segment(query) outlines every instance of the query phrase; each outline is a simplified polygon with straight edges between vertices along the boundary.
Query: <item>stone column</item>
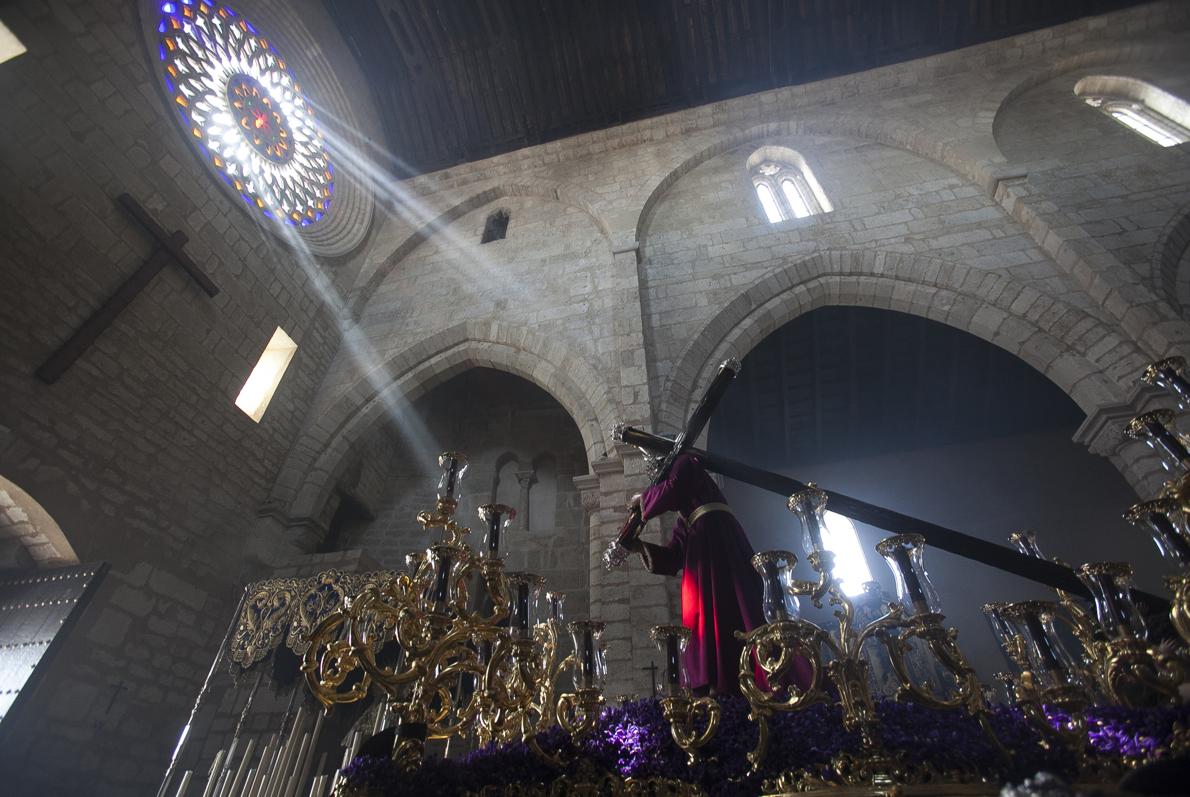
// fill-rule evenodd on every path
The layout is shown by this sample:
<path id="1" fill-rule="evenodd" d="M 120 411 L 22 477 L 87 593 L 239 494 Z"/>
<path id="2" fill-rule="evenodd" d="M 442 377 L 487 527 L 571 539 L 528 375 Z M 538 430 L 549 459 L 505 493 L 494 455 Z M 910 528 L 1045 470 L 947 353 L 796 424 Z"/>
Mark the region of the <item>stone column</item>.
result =
<path id="1" fill-rule="evenodd" d="M 516 471 L 515 475 L 520 489 L 517 523 L 517 528 L 524 532 L 529 532 L 529 497 L 530 489 L 535 482 L 535 471 L 531 469 L 522 471 Z"/>
<path id="2" fill-rule="evenodd" d="M 666 579 L 645 572 L 638 557 L 632 557 L 625 565 L 609 573 L 602 566 L 602 553 L 624 522 L 628 500 L 648 484 L 640 454 L 634 449 L 619 447 L 615 456 L 594 462 L 591 474 L 575 477 L 574 482 L 580 492 L 590 528 L 590 587 L 591 617 L 607 622 L 609 676 L 607 694 L 611 697 L 624 693 L 646 696 L 650 685 L 649 673 L 642 668 L 658 658 L 648 634 L 652 625 L 674 621 Z"/>

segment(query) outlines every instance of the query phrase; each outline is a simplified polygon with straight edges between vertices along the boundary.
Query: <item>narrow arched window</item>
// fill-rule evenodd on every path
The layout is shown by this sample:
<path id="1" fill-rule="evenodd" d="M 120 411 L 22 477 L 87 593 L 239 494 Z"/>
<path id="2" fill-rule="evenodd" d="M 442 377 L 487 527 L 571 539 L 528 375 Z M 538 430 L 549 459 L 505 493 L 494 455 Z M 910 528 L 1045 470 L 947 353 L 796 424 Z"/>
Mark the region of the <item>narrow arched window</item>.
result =
<path id="1" fill-rule="evenodd" d="M 1141 80 L 1126 77 L 1097 75 L 1083 78 L 1074 86 L 1074 93 L 1087 103 L 1138 134 L 1165 148 L 1190 141 L 1190 105 L 1184 100 Z"/>
<path id="2" fill-rule="evenodd" d="M 759 149 L 748 158 L 747 166 L 755 192 L 767 219 L 771 223 L 823 214 L 833 209 L 825 193 L 802 156 L 795 151 L 782 147 L 766 146 Z"/>

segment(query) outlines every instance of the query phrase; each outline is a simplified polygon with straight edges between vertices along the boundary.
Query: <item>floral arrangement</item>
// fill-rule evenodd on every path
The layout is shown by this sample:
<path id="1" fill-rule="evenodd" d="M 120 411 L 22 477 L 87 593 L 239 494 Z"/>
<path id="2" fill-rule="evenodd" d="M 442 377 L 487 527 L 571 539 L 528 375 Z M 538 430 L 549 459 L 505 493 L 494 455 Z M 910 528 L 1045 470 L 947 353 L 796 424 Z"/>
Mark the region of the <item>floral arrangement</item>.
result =
<path id="1" fill-rule="evenodd" d="M 576 743 L 557 726 L 537 736 L 541 749 L 567 763 L 560 769 L 521 743 L 487 746 L 459 760 L 428 760 L 415 773 L 403 773 L 390 759 L 359 756 L 345 768 L 345 793 L 373 797 L 464 795 L 495 787 L 549 783 L 579 770 L 611 773 L 622 778 L 666 778 L 696 785 L 713 797 L 760 794 L 764 781 L 794 770 L 829 781 L 833 777 L 830 764 L 837 755 L 860 752 L 859 734 L 845 731 L 838 706 L 817 705 L 795 713 L 777 714 L 770 720 L 770 749 L 760 772 L 750 773 L 746 755 L 756 741 L 756 726 L 747 719 L 748 705 L 742 698 L 721 698 L 722 714 L 719 731 L 700 762 L 690 767 L 683 752 L 674 744 L 658 703 L 647 699 L 605 710 L 599 727 Z M 882 746 L 946 776 L 975 781 L 1014 782 L 1043 769 L 1071 779 L 1078 773 L 1075 755 L 1061 748 L 1046 750 L 1039 730 L 1016 709 L 996 706 L 989 720 L 998 739 L 1016 754 L 1008 765 L 974 718 L 964 712 L 935 710 L 916 703 L 877 702 Z M 1105 765 L 1125 759 L 1143 761 L 1160 757 L 1169 748 L 1176 726 L 1190 727 L 1190 707 L 1131 709 L 1095 706 L 1086 713 L 1091 756 Z M 1052 719 L 1056 727 L 1067 719 L 1055 713 Z"/>

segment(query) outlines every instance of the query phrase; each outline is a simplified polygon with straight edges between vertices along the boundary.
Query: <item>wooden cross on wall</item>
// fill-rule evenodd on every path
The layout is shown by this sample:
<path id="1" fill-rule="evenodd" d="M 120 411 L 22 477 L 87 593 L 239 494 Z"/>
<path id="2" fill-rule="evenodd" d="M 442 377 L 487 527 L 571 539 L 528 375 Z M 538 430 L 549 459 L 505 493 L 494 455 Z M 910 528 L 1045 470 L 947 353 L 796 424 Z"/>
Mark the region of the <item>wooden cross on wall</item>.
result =
<path id="1" fill-rule="evenodd" d="M 189 239 L 182 231 L 167 232 L 154 220 L 137 200 L 125 193 L 117 197 L 118 203 L 152 235 L 157 244 L 150 256 L 116 291 L 111 297 L 88 318 L 71 337 L 38 368 L 35 375 L 45 383 L 52 384 L 82 355 L 159 272 L 171 261 L 181 266 L 209 297 L 219 294 L 219 289 L 182 249 Z"/>

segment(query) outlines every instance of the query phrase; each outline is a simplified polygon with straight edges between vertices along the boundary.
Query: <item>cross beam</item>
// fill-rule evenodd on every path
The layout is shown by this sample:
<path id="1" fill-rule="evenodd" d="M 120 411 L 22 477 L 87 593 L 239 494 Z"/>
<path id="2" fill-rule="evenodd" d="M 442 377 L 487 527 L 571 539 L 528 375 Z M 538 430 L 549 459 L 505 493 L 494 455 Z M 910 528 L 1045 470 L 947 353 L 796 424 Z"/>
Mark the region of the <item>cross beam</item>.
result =
<path id="1" fill-rule="evenodd" d="M 1036 558 L 985 540 L 829 490 L 825 490 L 830 510 L 860 522 L 895 533 L 920 533 L 931 546 L 1049 586 L 1090 598 L 1090 593 L 1070 568 L 1051 561 Z M 694 448 L 687 448 L 686 452 L 701 458 L 706 469 L 785 497 L 806 488 L 806 484 L 790 477 L 768 471 L 734 460 Z M 673 440 L 630 427 L 616 429 L 619 441 L 650 452 L 667 452 L 673 447 Z M 1134 589 L 1134 593 L 1156 611 L 1168 611 L 1169 602 L 1157 595 Z"/>
<path id="2" fill-rule="evenodd" d="M 35 375 L 45 383 L 52 384 L 82 355 L 159 272 L 171 261 L 180 265 L 208 296 L 214 297 L 220 290 L 183 249 L 189 238 L 181 231 L 167 233 L 132 196 L 126 193 L 117 197 L 118 203 L 156 240 L 156 246 L 149 257 L 36 371 Z"/>

